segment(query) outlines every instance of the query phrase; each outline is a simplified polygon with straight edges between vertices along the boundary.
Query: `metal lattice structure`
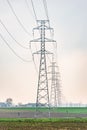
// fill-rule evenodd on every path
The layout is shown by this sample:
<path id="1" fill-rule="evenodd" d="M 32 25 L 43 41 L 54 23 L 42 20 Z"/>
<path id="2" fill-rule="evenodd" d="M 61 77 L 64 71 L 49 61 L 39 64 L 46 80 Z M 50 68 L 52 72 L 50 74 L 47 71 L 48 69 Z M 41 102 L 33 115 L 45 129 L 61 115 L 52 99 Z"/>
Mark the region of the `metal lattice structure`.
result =
<path id="1" fill-rule="evenodd" d="M 49 27 L 49 20 L 40 20 L 36 21 L 38 22 L 38 27 L 36 28 L 34 28 L 34 30 L 38 30 L 40 34 L 40 38 L 32 40 L 31 42 L 40 42 L 40 50 L 32 54 L 40 54 L 40 62 L 39 69 L 38 84 L 37 92 L 36 105 L 36 115 L 37 113 L 40 114 L 40 110 L 39 108 L 45 107 L 49 109 L 48 113 L 50 113 L 50 109 L 49 98 L 48 81 L 47 72 L 47 60 L 46 55 L 49 54 L 53 54 L 51 53 L 50 52 L 46 50 L 46 46 L 45 46 L 47 42 L 55 42 L 54 40 L 46 38 L 46 32 L 47 30 L 51 30 L 53 29 Z"/>
<path id="2" fill-rule="evenodd" d="M 56 61 L 54 61 L 54 56 L 53 58 L 53 62 L 52 60 L 51 66 L 48 67 L 51 67 L 51 72 L 50 72 L 52 76 L 51 79 L 51 88 L 50 97 L 50 101 L 51 107 L 58 107 L 61 103 L 61 95 L 60 82 L 59 76 L 58 67 Z"/>

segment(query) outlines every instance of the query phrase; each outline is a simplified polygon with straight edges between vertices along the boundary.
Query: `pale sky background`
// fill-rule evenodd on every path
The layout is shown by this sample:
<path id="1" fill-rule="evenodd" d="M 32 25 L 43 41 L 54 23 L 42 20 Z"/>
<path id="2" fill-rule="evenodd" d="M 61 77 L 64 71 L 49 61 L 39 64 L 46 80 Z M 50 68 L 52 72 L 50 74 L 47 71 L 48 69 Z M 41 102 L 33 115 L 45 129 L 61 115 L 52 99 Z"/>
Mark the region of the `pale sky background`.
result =
<path id="1" fill-rule="evenodd" d="M 66 103 L 70 102 L 81 103 L 87 103 L 87 35 L 87 0 L 47 0 L 48 9 L 51 26 L 52 27 L 53 27 L 55 32 L 54 34 L 54 38 L 57 42 L 58 50 L 57 48 L 58 56 L 58 64 L 61 77 L 61 81 L 62 91 L 63 97 L 62 102 Z M 36 100 L 37 80 L 37 75 L 33 62 L 29 62 L 29 63 L 21 61 L 18 57 L 15 56 L 4 42 L 0 36 L 0 102 L 2 102 L 6 100 L 6 98 L 10 97 L 12 98 L 14 103 L 23 102 L 21 103 L 35 102 Z M 8 5 L 7 0 L 0 0 L 0 18 L 10 33 L 14 36 L 16 40 L 22 44 L 23 46 L 28 47 L 29 45 L 29 41 L 32 40 L 32 29 L 37 26 L 36 25 L 32 8 L 30 0 L 9 0 L 21 22 L 23 23 L 24 27 L 28 30 L 31 35 L 27 35 L 21 27 L 12 12 Z M 9 44 L 16 52 L 16 53 L 22 57 L 27 60 L 31 60 L 31 55 L 30 50 L 26 50 L 21 47 L 14 41 L 12 39 L 0 23 L 0 32 L 4 38 Z M 42 2 L 42 0 L 33 0 L 36 12 L 38 19 L 42 19 L 46 18 Z M 35 47 L 33 44 L 33 48 L 32 46 L 34 52 L 35 51 Z M 28 2 L 28 6 L 26 5 L 26 1 Z M 38 68 L 38 62 L 37 64 L 36 62 L 37 66 Z M 38 45 L 36 45 L 37 47 L 38 49 Z"/>

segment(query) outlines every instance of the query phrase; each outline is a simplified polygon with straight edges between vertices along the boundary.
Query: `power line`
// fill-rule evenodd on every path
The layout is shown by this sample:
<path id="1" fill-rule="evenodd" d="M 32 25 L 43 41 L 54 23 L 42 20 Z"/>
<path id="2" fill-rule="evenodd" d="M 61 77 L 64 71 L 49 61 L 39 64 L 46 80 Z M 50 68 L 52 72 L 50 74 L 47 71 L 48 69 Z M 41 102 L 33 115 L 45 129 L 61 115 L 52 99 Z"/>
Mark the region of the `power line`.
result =
<path id="1" fill-rule="evenodd" d="M 44 6 L 47 19 L 49 21 L 48 25 L 49 23 L 49 28 L 50 26 L 50 22 L 48 12 L 47 4 L 46 0 L 43 0 L 43 2 Z M 50 32 L 51 34 L 51 29 Z"/>
<path id="2" fill-rule="evenodd" d="M 32 59 L 36 72 L 38 74 L 38 70 L 37 70 L 37 67 L 34 59 L 33 52 L 32 52 L 31 45 L 29 45 L 30 46 L 29 48 L 32 56 Z M 33 12 L 34 12 L 34 16 L 33 16 L 37 24 L 37 16 L 36 16 L 36 12 L 35 12 L 33 1 L 31 0 L 31 4 L 33 9 Z M 27 7 L 29 10 L 30 11 L 29 5 L 27 0 L 25 0 L 25 3 L 26 3 Z M 38 49 L 36 48 L 36 44 L 34 44 L 35 45 L 36 50 Z M 35 17 L 34 16 L 35 16 Z"/>
<path id="3" fill-rule="evenodd" d="M 35 17 L 34 18 L 37 25 L 38 25 L 36 12 L 35 11 L 33 0 L 31 0 L 31 4 L 33 9 L 34 15 Z M 30 10 L 29 5 L 27 0 L 25 0 L 25 2 L 29 10 Z M 33 15 L 32 16 L 33 18 Z"/>
<path id="4" fill-rule="evenodd" d="M 34 16 L 37 26 L 38 25 L 36 12 L 35 11 L 33 0 L 31 0 L 31 4 L 33 9 L 34 14 L 35 18 Z M 25 0 L 28 7 L 29 8 L 27 0 Z M 37 51 L 36 43 L 35 46 L 35 47 Z M 34 34 L 33 33 L 33 35 L 34 35 Z"/>
<path id="5" fill-rule="evenodd" d="M 33 53 L 31 48 L 31 44 L 29 48 L 30 48 L 30 53 L 31 51 L 32 58 L 35 68 L 37 75 L 38 73 L 37 67 L 35 62 Z"/>
<path id="6" fill-rule="evenodd" d="M 15 55 L 23 61 L 26 62 L 32 62 L 29 60 L 27 60 L 19 56 L 12 48 L 4 38 L 0 32 L 0 36 L 1 38 L 9 48 Z"/>
<path id="7" fill-rule="evenodd" d="M 35 9 L 34 5 L 33 0 L 31 0 L 31 2 L 33 10 L 35 17 L 35 21 L 36 19 L 37 26 L 39 26 L 36 13 L 35 10 Z M 45 8 L 48 21 L 49 21 L 48 13 L 47 11 L 46 0 L 44 4 L 44 0 L 43 0 L 44 6 Z M 36 65 L 34 60 L 33 60 L 35 66 L 36 72 L 37 70 Z M 48 55 L 47 56 L 50 63 L 51 61 Z M 26 1 L 27 1 L 28 0 L 26 0 Z M 50 25 L 49 26 L 50 28 Z M 40 31 L 39 32 L 40 34 Z M 35 45 L 35 47 L 36 47 L 36 46 Z M 37 48 L 36 49 L 37 51 Z"/>
<path id="8" fill-rule="evenodd" d="M 38 26 L 37 17 L 34 6 L 33 0 L 31 0 L 31 4 L 33 9 L 34 14 L 35 18 L 34 16 L 37 26 Z M 33 57 L 33 61 L 35 68 L 35 69 L 38 75 L 38 72 L 36 64 L 34 59 L 34 55 Z M 34 43 L 36 50 L 37 51 L 36 43 L 35 45 Z M 31 51 L 31 52 L 33 56 L 32 49 Z M 26 1 L 27 1 L 28 0 L 26 0 Z"/>
<path id="9" fill-rule="evenodd" d="M 27 11 L 32 13 L 30 13 L 33 18 L 32 14 L 33 15 L 31 10 L 29 6 L 29 4 L 27 0 L 24 0 L 27 7 L 29 11 Z"/>
<path id="10" fill-rule="evenodd" d="M 38 27 L 40 25 L 38 24 L 37 16 L 35 11 L 35 7 L 34 6 L 33 0 L 31 0 L 32 8 L 33 8 L 33 11 L 35 16 L 35 21 L 36 21 Z M 33 59 L 34 65 L 35 65 L 35 69 L 36 69 L 36 71 L 38 72 L 37 69 L 35 62 Z M 49 60 L 49 62 L 51 62 L 50 58 L 49 57 L 47 54 L 48 60 Z M 39 31 L 39 33 L 41 32 Z M 37 47 L 36 50 L 37 50 Z M 35 46 L 36 47 L 36 45 Z M 27 1 L 27 0 L 26 0 Z M 44 1 L 43 1 L 44 2 Z M 45 4 L 45 3 L 44 3 Z M 44 5 L 45 6 L 45 5 Z"/>
<path id="11" fill-rule="evenodd" d="M 7 2 L 12 12 L 16 18 L 18 22 L 24 31 L 29 35 L 31 35 L 26 29 L 19 19 L 14 10 L 9 0 L 7 0 Z"/>
<path id="12" fill-rule="evenodd" d="M 43 3 L 46 15 L 47 19 L 49 22 L 48 21 L 49 27 L 50 28 L 50 22 L 48 13 L 47 2 L 46 0 L 45 0 L 43 0 Z M 50 29 L 50 33 L 51 37 L 53 37 L 53 34 Z M 54 49 L 55 47 L 55 46 L 52 42 Z"/>
<path id="13" fill-rule="evenodd" d="M 31 2 L 33 10 L 35 17 L 36 23 L 37 21 L 37 17 L 34 6 L 33 0 L 31 0 Z"/>
<path id="14" fill-rule="evenodd" d="M 50 21 L 48 13 L 47 2 L 46 0 L 43 0 L 44 7 L 47 19 L 49 21 L 48 25 L 49 23 L 49 28 L 50 26 Z M 53 38 L 53 34 L 50 29 L 50 34 Z M 55 47 L 53 43 L 54 49 Z M 53 29 L 53 31 L 54 31 L 54 30 Z"/>
<path id="15" fill-rule="evenodd" d="M 46 0 L 43 0 L 43 2 L 44 6 L 47 19 L 48 21 L 49 19 L 48 13 L 47 4 Z"/>
<path id="16" fill-rule="evenodd" d="M 36 12 L 35 11 L 33 0 L 31 0 L 31 3 L 34 14 L 35 17 L 34 18 L 36 22 L 37 26 L 38 25 Z M 30 10 L 28 3 L 28 2 L 29 1 L 25 0 L 25 2 L 29 10 Z"/>
<path id="17" fill-rule="evenodd" d="M 35 17 L 34 18 L 36 22 L 37 26 L 38 25 L 36 12 L 35 11 L 33 0 L 31 0 L 31 4 L 33 9 L 34 15 Z M 28 3 L 28 2 L 29 1 L 25 0 L 25 2 L 29 10 L 30 10 Z M 35 47 L 37 51 L 36 43 L 35 46 Z M 34 37 L 34 34 L 33 35 Z"/>
<path id="18" fill-rule="evenodd" d="M 4 24 L 1 20 L 0 18 L 0 22 L 1 24 L 10 36 L 18 45 L 25 49 L 29 49 L 29 48 L 22 46 L 13 36 L 8 30 Z"/>
<path id="19" fill-rule="evenodd" d="M 29 48 L 30 48 L 30 53 L 31 51 L 32 58 L 35 68 L 37 75 L 38 73 L 37 66 L 36 65 L 33 54 L 31 47 L 31 44 Z M 33 9 L 34 15 L 35 17 L 34 18 L 37 24 L 37 18 L 35 10 L 33 1 L 31 0 L 31 4 Z M 27 6 L 30 11 L 29 7 L 28 2 L 29 1 L 25 0 Z M 37 51 L 36 45 L 37 44 L 34 44 L 36 49 Z"/>

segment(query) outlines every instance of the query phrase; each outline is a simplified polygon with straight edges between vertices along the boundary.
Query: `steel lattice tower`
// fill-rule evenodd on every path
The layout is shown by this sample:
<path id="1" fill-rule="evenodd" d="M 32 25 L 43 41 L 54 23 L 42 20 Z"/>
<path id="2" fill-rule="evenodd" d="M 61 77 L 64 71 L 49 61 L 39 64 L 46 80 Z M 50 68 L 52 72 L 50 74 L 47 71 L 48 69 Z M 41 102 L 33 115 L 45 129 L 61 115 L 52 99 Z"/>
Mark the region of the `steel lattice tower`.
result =
<path id="1" fill-rule="evenodd" d="M 61 103 L 61 95 L 60 84 L 59 80 L 60 82 L 59 77 L 58 66 L 57 66 L 55 61 L 54 60 L 54 56 L 53 58 L 53 62 L 52 60 L 51 66 L 48 66 L 52 68 L 51 74 L 52 74 L 51 82 L 51 86 L 50 99 L 50 103 L 52 107 L 58 107 Z"/>
<path id="2" fill-rule="evenodd" d="M 53 29 L 49 27 L 49 20 L 40 20 L 36 21 L 38 22 L 38 27 L 36 28 L 34 28 L 34 30 L 38 30 L 40 34 L 40 38 L 36 39 L 35 39 L 29 42 L 40 42 L 40 50 L 32 54 L 40 54 L 40 62 L 39 69 L 38 84 L 37 92 L 36 105 L 36 115 L 37 113 L 40 114 L 40 110 L 39 108 L 43 107 L 47 107 L 48 109 L 49 110 L 50 110 L 49 99 L 49 95 L 48 84 L 47 69 L 47 60 L 46 55 L 49 54 L 53 54 L 51 53 L 50 52 L 46 50 L 46 45 L 45 47 L 46 42 L 55 42 L 54 40 L 46 38 L 46 31 L 49 30 L 53 30 Z M 50 111 L 47 112 L 50 113 Z"/>
<path id="3" fill-rule="evenodd" d="M 60 73 L 58 71 L 56 74 L 56 95 L 57 103 L 57 107 L 61 105 L 61 90 L 60 79 L 59 79 L 60 77 Z"/>

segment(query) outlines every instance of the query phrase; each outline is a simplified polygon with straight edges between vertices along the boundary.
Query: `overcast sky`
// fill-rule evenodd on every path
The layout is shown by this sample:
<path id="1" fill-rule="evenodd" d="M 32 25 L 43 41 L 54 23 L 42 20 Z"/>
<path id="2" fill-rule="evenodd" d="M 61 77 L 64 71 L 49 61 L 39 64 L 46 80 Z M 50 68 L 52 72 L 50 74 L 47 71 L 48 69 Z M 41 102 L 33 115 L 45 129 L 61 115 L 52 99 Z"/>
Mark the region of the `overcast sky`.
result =
<path id="1" fill-rule="evenodd" d="M 51 25 L 54 29 L 54 38 L 57 42 L 58 64 L 61 77 L 61 84 L 62 88 L 63 102 L 74 102 L 87 103 L 87 48 L 87 0 L 47 0 L 48 11 Z M 14 103 L 23 102 L 21 103 L 35 102 L 36 100 L 36 94 L 38 78 L 33 62 L 24 62 L 20 59 L 14 55 L 5 43 L 0 36 L 0 102 L 6 100 L 6 98 L 10 97 L 12 98 Z M 0 19 L 4 24 L 8 30 L 14 37 L 16 40 L 24 46 L 27 47 L 29 46 L 29 41 L 33 39 L 32 33 L 32 29 L 37 26 L 35 20 L 34 14 L 32 8 L 31 1 L 29 0 L 9 0 L 16 14 L 30 35 L 29 35 L 25 32 L 24 31 L 18 22 L 11 9 L 8 4 L 7 0 L 0 0 Z M 25 59 L 31 61 L 32 57 L 31 56 L 30 50 L 26 49 L 24 49 L 17 44 L 9 35 L 6 30 L 0 22 L 0 33 L 9 44 L 15 51 L 16 53 Z M 33 0 L 38 20 L 39 19 L 46 19 L 46 17 L 42 2 L 42 0 Z M 35 48 L 34 44 L 32 48 L 35 52 Z M 37 64 L 37 68 L 40 67 L 38 66 L 39 62 L 35 64 Z M 38 49 L 38 45 L 36 45 L 37 47 Z"/>

